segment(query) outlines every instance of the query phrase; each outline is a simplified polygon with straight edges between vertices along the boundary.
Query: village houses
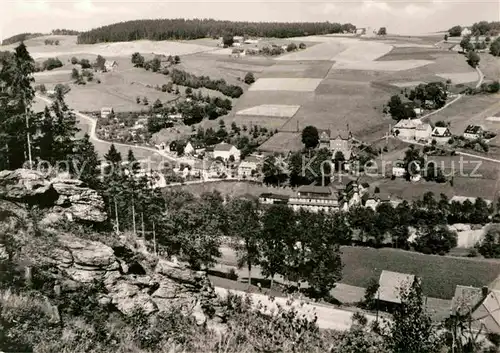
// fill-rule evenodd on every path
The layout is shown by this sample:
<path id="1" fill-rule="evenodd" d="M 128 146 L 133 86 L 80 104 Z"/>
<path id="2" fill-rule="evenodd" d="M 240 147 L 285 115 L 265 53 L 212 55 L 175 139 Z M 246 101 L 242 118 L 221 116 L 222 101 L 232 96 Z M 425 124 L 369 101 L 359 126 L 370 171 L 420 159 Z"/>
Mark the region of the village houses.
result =
<path id="1" fill-rule="evenodd" d="M 221 143 L 216 145 L 215 146 L 213 152 L 213 158 L 215 159 L 220 158 L 225 161 L 229 160 L 231 156 L 233 157 L 235 161 L 239 161 L 240 160 L 241 152 L 234 146 L 230 144 L 226 143 Z"/>
<path id="2" fill-rule="evenodd" d="M 432 128 L 430 124 L 424 123 L 417 119 L 402 119 L 391 129 L 394 135 L 401 139 L 406 140 L 424 141 L 427 142 L 431 136 L 432 132 Z"/>
<path id="3" fill-rule="evenodd" d="M 250 177 L 254 175 L 258 170 L 259 166 L 259 161 L 256 157 L 252 156 L 249 156 L 242 161 L 241 162 L 238 167 L 238 176 L 241 177 Z"/>
<path id="4" fill-rule="evenodd" d="M 338 152 L 342 153 L 346 161 L 350 160 L 352 155 L 352 134 L 348 131 L 342 130 L 338 130 L 334 132 L 327 130 L 319 130 L 319 148 L 324 148 L 329 149 L 332 153 L 333 159 Z"/>

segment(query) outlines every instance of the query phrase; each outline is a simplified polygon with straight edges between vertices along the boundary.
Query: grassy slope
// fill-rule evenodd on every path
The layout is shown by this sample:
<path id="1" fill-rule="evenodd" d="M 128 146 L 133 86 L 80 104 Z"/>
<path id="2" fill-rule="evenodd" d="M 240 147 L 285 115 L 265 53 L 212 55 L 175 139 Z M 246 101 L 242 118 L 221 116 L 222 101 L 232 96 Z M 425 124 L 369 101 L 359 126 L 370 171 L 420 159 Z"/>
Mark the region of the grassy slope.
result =
<path id="1" fill-rule="evenodd" d="M 500 261 L 493 261 L 463 258 L 457 258 L 425 255 L 416 253 L 389 249 L 378 249 L 355 247 L 344 247 L 342 258 L 344 265 L 342 282 L 353 286 L 366 287 L 371 278 L 378 279 L 382 270 L 388 270 L 398 272 L 414 274 L 422 278 L 424 294 L 431 297 L 446 299 L 452 298 L 456 285 L 467 285 L 479 287 L 486 286 L 494 280 L 500 273 Z"/>

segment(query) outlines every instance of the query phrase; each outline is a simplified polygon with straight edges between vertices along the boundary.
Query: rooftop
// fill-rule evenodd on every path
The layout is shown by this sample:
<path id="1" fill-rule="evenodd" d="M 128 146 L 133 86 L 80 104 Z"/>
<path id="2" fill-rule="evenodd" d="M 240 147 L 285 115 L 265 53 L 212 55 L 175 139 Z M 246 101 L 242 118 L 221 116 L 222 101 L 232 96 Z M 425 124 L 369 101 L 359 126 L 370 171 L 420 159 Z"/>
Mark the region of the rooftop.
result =
<path id="1" fill-rule="evenodd" d="M 221 143 L 216 145 L 215 144 L 214 151 L 220 151 L 229 152 L 234 146 L 230 144 L 225 143 Z"/>
<path id="2" fill-rule="evenodd" d="M 282 200 L 288 200 L 289 198 L 289 196 L 285 195 L 270 193 L 263 193 L 258 197 L 261 198 L 268 198 Z"/>
<path id="3" fill-rule="evenodd" d="M 375 297 L 379 300 L 394 303 L 401 303 L 400 294 L 401 289 L 411 284 L 415 279 L 415 275 L 408 274 L 389 271 L 383 270 L 380 276 L 379 283 L 379 288 L 377 292 Z"/>
<path id="4" fill-rule="evenodd" d="M 302 193 L 314 194 L 323 195 L 332 195 L 332 191 L 329 187 L 310 185 L 304 185 L 300 187 L 299 187 L 297 191 L 299 194 Z"/>
<path id="5" fill-rule="evenodd" d="M 471 134 L 478 134 L 482 132 L 482 128 L 480 126 L 474 125 L 468 125 L 464 132 L 464 133 Z"/>
<path id="6" fill-rule="evenodd" d="M 457 314 L 462 315 L 466 315 L 474 311 L 484 298 L 483 289 L 481 288 L 457 285 L 455 291 L 452 301 L 451 306 L 451 314 L 453 315 Z"/>
<path id="7" fill-rule="evenodd" d="M 446 127 L 435 127 L 432 133 L 433 136 L 444 136 L 451 135 L 448 128 Z"/>
<path id="8" fill-rule="evenodd" d="M 421 125 L 423 125 L 421 121 L 418 119 L 401 119 L 403 120 L 399 120 L 394 126 L 394 128 L 398 128 L 399 129 L 403 128 L 410 129 L 415 129 Z"/>

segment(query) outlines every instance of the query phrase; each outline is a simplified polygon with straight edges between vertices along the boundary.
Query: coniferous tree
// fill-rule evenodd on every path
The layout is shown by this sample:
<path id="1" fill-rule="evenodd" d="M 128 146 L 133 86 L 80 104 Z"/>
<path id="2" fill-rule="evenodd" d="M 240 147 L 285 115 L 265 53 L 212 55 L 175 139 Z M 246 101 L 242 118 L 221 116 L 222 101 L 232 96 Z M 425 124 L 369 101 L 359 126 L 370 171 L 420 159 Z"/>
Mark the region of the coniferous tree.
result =
<path id="1" fill-rule="evenodd" d="M 34 81 L 33 74 L 35 70 L 34 60 L 28 52 L 25 45 L 22 42 L 15 50 L 15 54 L 6 56 L 2 58 L 0 74 L 0 161 L 0 169 L 15 169 L 21 167 L 29 155 L 28 142 L 28 132 L 33 133 L 34 131 L 29 122 L 34 116 L 31 107 L 34 96 L 34 89 L 32 85 Z"/>
<path id="2" fill-rule="evenodd" d="M 73 156 L 72 167 L 73 169 L 72 174 L 76 176 L 80 180 L 87 184 L 89 187 L 97 190 L 101 188 L 101 184 L 99 178 L 99 159 L 93 144 L 90 142 L 90 138 L 88 134 L 85 134 L 83 138 L 77 141 Z"/>

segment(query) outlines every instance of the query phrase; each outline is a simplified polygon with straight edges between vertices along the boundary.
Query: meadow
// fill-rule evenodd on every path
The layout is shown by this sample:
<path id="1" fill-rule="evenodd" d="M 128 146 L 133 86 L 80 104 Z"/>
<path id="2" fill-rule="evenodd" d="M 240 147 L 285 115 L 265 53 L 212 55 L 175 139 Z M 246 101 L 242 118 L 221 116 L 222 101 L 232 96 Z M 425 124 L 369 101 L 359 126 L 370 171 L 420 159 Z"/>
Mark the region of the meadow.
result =
<path id="1" fill-rule="evenodd" d="M 487 260 L 464 258 L 445 257 L 434 255 L 425 255 L 417 253 L 391 249 L 378 249 L 358 247 L 342 247 L 343 277 L 341 283 L 359 287 L 366 287 L 372 279 L 378 280 L 380 273 L 384 270 L 413 274 L 421 278 L 424 295 L 441 299 L 452 299 L 456 285 L 460 285 L 480 287 L 487 286 L 500 275 L 499 260 Z"/>

